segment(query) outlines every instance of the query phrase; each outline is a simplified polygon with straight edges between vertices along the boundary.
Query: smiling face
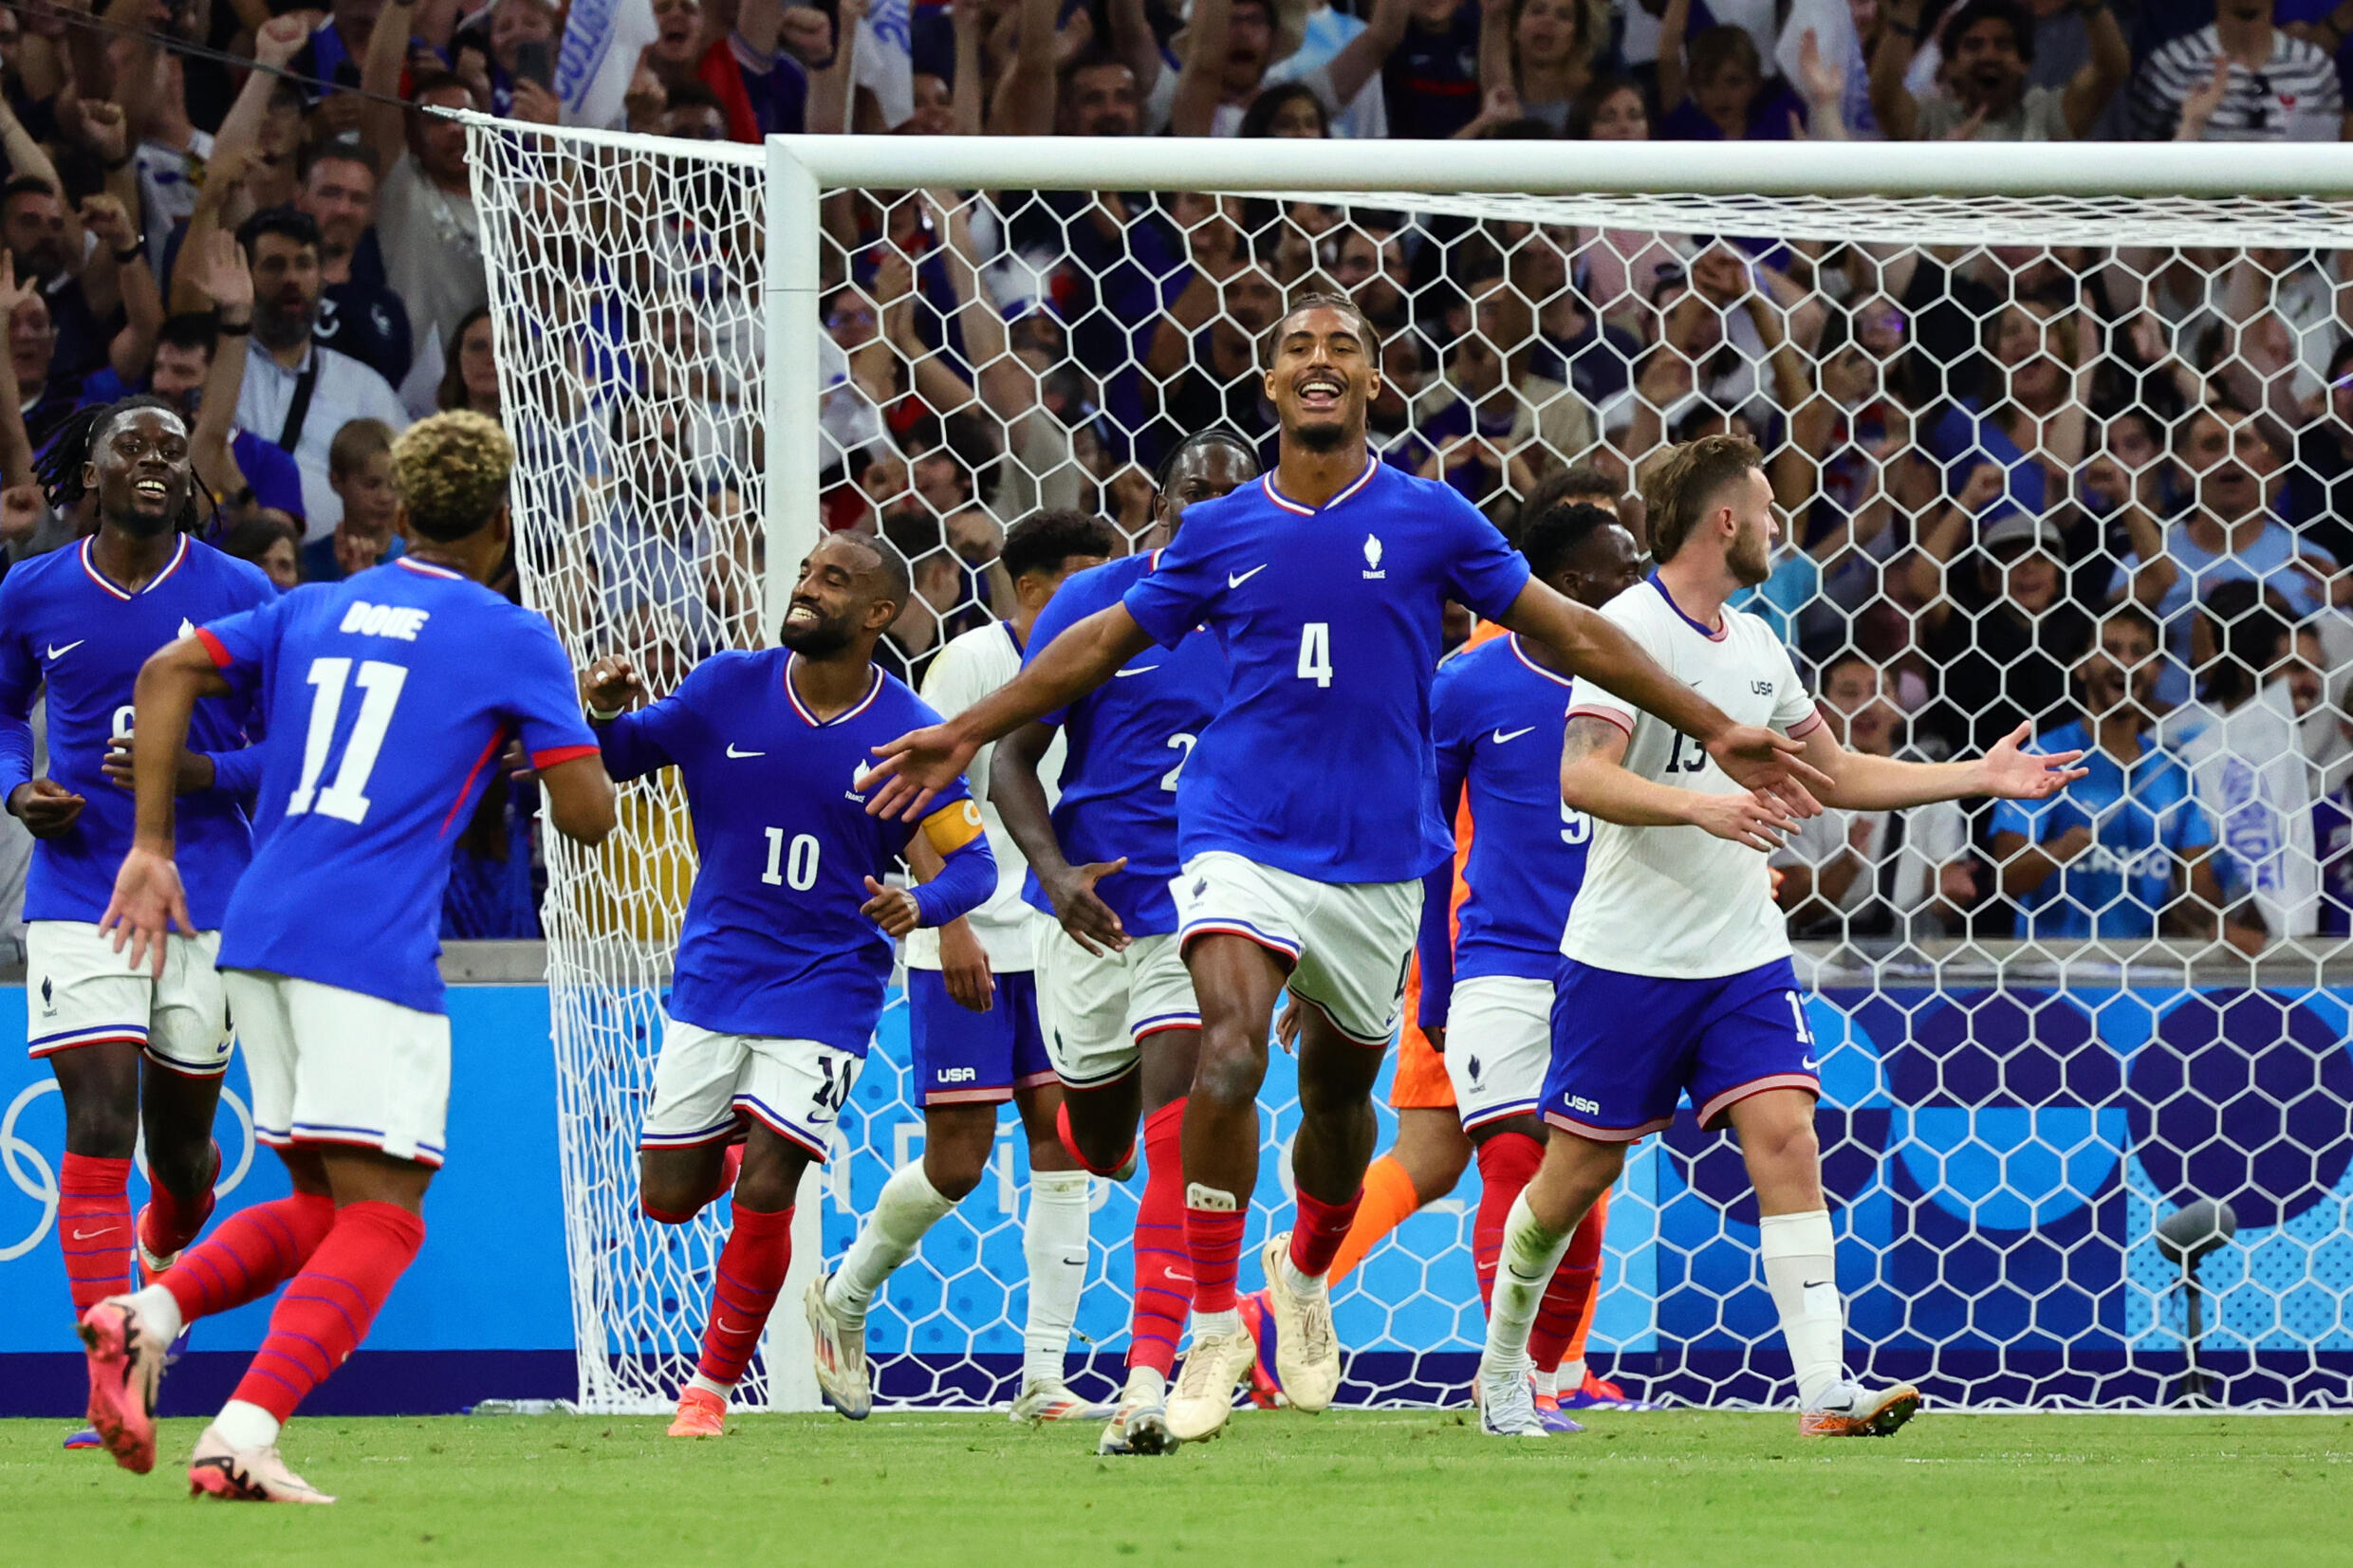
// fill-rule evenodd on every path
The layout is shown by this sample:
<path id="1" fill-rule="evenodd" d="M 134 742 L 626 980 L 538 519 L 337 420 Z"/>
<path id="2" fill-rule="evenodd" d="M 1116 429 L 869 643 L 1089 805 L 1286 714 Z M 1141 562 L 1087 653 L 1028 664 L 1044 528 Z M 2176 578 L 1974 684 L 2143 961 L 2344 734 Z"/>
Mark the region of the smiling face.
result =
<path id="1" fill-rule="evenodd" d="M 1116 61 L 1092 63 L 1071 72 L 1065 104 L 1065 116 L 1070 133 L 1084 136 L 1133 136 L 1139 133 L 1140 122 L 1139 97 L 1134 73 L 1126 65 Z"/>
<path id="2" fill-rule="evenodd" d="M 2232 409 L 2214 406 L 2193 414 L 2180 439 L 2180 457 L 2195 478 L 2197 505 L 2217 521 L 2228 524 L 2251 515 L 2261 510 L 2268 486 L 2279 467 L 2277 455 L 2254 418 Z"/>
<path id="3" fill-rule="evenodd" d="M 153 537 L 169 530 L 188 501 L 192 480 L 188 426 L 178 414 L 162 408 L 140 407 L 113 417 L 97 434 L 83 477 L 85 486 L 97 496 L 100 514 L 105 525 L 142 537 Z"/>
<path id="4" fill-rule="evenodd" d="M 1965 99 L 1973 104 L 2003 108 L 2015 99 L 2028 68 L 2010 23 L 1998 17 L 1983 17 L 1953 41 L 1953 58 L 1949 67 Z"/>
<path id="5" fill-rule="evenodd" d="M 2159 673 L 2155 636 L 2140 615 L 2114 612 L 2101 626 L 2099 642 L 2078 665 L 2078 674 L 2084 687 L 2086 706 L 2095 717 L 2128 706 L 2145 708 L 2153 696 Z"/>
<path id="6" fill-rule="evenodd" d="M 833 534 L 822 541 L 804 562 L 778 636 L 779 643 L 808 658 L 826 658 L 863 642 L 868 648 L 898 616 L 900 609 L 892 579 L 877 545 L 857 534 Z"/>
<path id="7" fill-rule="evenodd" d="M 1556 67 L 1566 61 L 1579 43 L 1579 24 L 1575 9 L 1569 0 L 1524 0 L 1512 26 L 1512 41 L 1517 58 L 1523 65 L 1546 68 Z"/>
<path id="8" fill-rule="evenodd" d="M 1352 311 L 1327 305 L 1313 305 L 1292 312 L 1280 323 L 1264 393 L 1276 408 L 1284 441 L 1297 440 L 1309 452 L 1325 452 L 1364 442 L 1368 403 L 1377 392 L 1380 378 L 1362 320 Z"/>

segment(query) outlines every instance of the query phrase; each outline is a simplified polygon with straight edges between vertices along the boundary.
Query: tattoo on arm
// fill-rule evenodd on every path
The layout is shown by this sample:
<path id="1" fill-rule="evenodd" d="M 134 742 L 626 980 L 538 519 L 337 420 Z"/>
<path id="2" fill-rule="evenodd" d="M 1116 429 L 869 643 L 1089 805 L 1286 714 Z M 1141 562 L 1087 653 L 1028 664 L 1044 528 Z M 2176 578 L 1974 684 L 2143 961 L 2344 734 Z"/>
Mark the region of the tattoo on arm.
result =
<path id="1" fill-rule="evenodd" d="M 1625 739 L 1624 731 L 1607 720 L 1592 717 L 1580 716 L 1568 719 L 1565 739 L 1562 761 L 1564 766 L 1579 763 L 1615 741 L 1621 742 Z"/>

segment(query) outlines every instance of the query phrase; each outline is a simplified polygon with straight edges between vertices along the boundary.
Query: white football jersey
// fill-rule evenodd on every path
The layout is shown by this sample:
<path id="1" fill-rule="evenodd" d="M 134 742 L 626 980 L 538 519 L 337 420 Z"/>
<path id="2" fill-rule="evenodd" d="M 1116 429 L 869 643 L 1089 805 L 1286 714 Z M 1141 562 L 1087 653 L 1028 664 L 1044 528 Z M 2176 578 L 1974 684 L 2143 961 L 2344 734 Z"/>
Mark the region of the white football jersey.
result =
<path id="1" fill-rule="evenodd" d="M 995 893 L 966 917 L 996 972 L 1027 971 L 1034 968 L 1029 933 L 1035 912 L 1021 896 L 1028 867 L 990 797 L 990 776 L 994 742 L 978 749 L 967 772 L 968 786 L 979 808 L 998 874 Z M 1010 682 L 1021 669 L 1022 655 L 1009 622 L 995 621 L 961 634 L 940 650 L 923 677 L 921 695 L 944 718 L 951 718 Z M 919 928 L 906 938 L 905 956 L 910 968 L 936 970 L 941 968 L 936 931 Z M 1055 802 L 1066 747 L 1059 729 L 1040 763 L 1039 772 L 1049 807 Z"/>
<path id="2" fill-rule="evenodd" d="M 1695 826 L 1627 827 L 1596 819 L 1585 875 L 1570 913 L 1561 950 L 1569 958 L 1610 971 L 1667 978 L 1705 979 L 1738 973 L 1790 955 L 1785 919 L 1771 898 L 1766 853 L 1715 837 Z M 1680 612 L 1655 576 L 1601 610 L 1665 669 L 1741 724 L 1766 725 L 1794 737 L 1822 723 L 1786 649 L 1763 619 L 1728 607 L 1715 633 Z M 1570 715 L 1606 719 L 1630 732 L 1624 766 L 1639 777 L 1713 795 L 1740 791 L 1695 740 L 1582 677 L 1571 692 Z"/>

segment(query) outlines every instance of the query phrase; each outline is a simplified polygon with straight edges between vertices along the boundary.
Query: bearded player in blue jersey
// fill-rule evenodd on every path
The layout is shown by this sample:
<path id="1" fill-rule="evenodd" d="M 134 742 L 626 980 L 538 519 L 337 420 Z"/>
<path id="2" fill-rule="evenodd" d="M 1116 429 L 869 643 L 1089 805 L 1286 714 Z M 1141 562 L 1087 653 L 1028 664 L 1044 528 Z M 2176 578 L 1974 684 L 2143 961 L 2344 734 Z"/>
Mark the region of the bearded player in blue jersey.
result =
<path id="1" fill-rule="evenodd" d="M 1176 890 L 1181 944 L 1203 1014 L 1200 1057 L 1183 1124 L 1187 1242 L 1195 1290 L 1193 1345 L 1168 1406 L 1171 1435 L 1184 1442 L 1218 1433 L 1256 1354 L 1234 1287 L 1260 1142 L 1255 1093 L 1264 1078 L 1274 1004 L 1286 987 L 1307 1005 L 1298 1046 L 1303 1117 L 1292 1156 L 1300 1219 L 1262 1250 L 1280 1374 L 1291 1404 L 1312 1411 L 1330 1403 L 1342 1370 L 1324 1278 L 1356 1210 L 1376 1129 L 1369 1097 L 1394 1029 L 1427 872 L 1452 855 L 1452 839 L 1436 814 L 1429 702 L 1448 599 L 1552 647 L 1562 669 L 1595 680 L 1691 735 L 1742 783 L 1785 794 L 1791 811 L 1815 812 L 1797 743 L 1732 718 L 1671 676 L 1615 627 L 1538 581 L 1490 523 L 1448 487 L 1384 467 L 1365 445 L 1367 405 L 1379 387 L 1375 339 L 1361 311 L 1342 297 L 1306 295 L 1277 324 L 1263 389 L 1280 417 L 1279 465 L 1257 484 L 1191 509 L 1177 540 L 1121 600 L 1065 631 L 1004 689 L 947 723 L 894 740 L 868 779 L 877 814 L 920 813 L 982 745 L 1108 682 L 1154 644 L 1173 649 L 1204 624 L 1225 643 L 1233 670 L 1226 703 L 1188 756 L 1176 791 L 1184 868 Z"/>
<path id="2" fill-rule="evenodd" d="M 872 745 L 937 715 L 911 691 L 873 663 L 874 646 L 910 600 L 907 565 L 890 544 L 849 533 L 824 538 L 804 563 L 773 650 L 721 653 L 699 664 L 673 694 L 632 713 L 644 687 L 627 659 L 600 659 L 582 681 L 609 770 L 621 781 L 678 766 L 693 820 L 699 864 L 681 930 L 665 1030 L 640 1139 L 640 1207 L 661 1224 L 684 1225 L 726 1189 L 729 1146 L 743 1141 L 729 1237 L 714 1269 L 713 1298 L 695 1372 L 681 1394 L 670 1436 L 720 1436 L 731 1393 L 757 1348 L 790 1264 L 792 1213 L 803 1171 L 823 1160 L 881 1010 L 898 936 L 956 919 L 988 899 L 997 878 L 978 811 L 959 784 L 917 829 L 868 815 L 854 784 Z M 821 1337 L 820 1386 L 844 1416 L 863 1418 L 872 1401 L 862 1339 L 827 1356 Z M 917 890 L 886 889 L 880 881 L 917 833 L 943 858 L 943 870 Z"/>
<path id="3" fill-rule="evenodd" d="M 194 756 L 180 810 L 181 858 L 194 932 L 169 938 L 160 977 L 134 971 L 98 930 L 133 832 L 133 797 L 116 784 L 132 723 L 134 682 L 145 658 L 195 624 L 271 600 L 277 593 L 262 572 L 191 537 L 199 521 L 186 420 L 161 401 L 139 397 L 80 415 L 60 437 L 61 511 L 86 490 L 95 494 L 100 525 L 94 536 L 16 565 L 0 584 L 0 798 L 36 839 L 26 891 L 28 1051 L 55 1073 L 66 1117 L 56 1225 L 76 1316 L 127 1286 L 134 1244 L 148 1279 L 165 1270 L 211 1215 L 220 1153 L 210 1134 L 232 1043 L 220 980 L 213 967 L 224 906 L 250 854 L 251 831 L 238 790 L 251 786 L 252 754 L 244 752 L 245 702 L 206 700 L 192 720 L 191 746 L 229 760 L 217 786 L 210 755 Z M 151 1196 L 134 1225 L 127 1196 L 135 1146 L 143 1129 Z M 46 695 L 48 775 L 34 779 L 29 711 Z"/>
<path id="4" fill-rule="evenodd" d="M 1064 1091 L 1062 1132 L 1071 1153 L 1097 1173 L 1118 1173 L 1133 1165 L 1140 1116 L 1148 1176 L 1138 1202 L 1131 1338 L 1126 1387 L 1099 1442 L 1099 1453 L 1167 1452 L 1166 1387 L 1193 1296 L 1182 1272 L 1183 1181 L 1177 1141 L 1195 1061 L 1201 1016 L 1179 948 L 1172 881 L 1179 872 L 1176 791 L 1190 751 L 1224 702 L 1228 661 L 1214 633 L 1198 629 L 1169 650 L 1151 650 L 1069 706 L 1010 734 L 994 753 L 991 793 L 1008 831 L 1028 858 L 1028 902 L 1050 916 L 1032 938 L 1041 1020 Z M 1072 578 L 1040 617 L 1028 646 L 1034 653 L 1070 626 L 1117 602 L 1152 566 L 1193 503 L 1218 498 L 1259 476 L 1257 457 L 1238 433 L 1214 428 L 1180 442 L 1156 474 L 1155 525 L 1136 553 Z M 1049 811 L 1040 769 L 1057 734 L 1066 737 L 1058 801 Z"/>
<path id="5" fill-rule="evenodd" d="M 1549 1058 L 1549 1024 L 1559 935 L 1583 877 L 1593 823 L 1561 801 L 1558 767 L 1571 682 L 1544 645 L 1510 633 L 1464 650 L 1440 665 L 1432 692 L 1439 811 L 1451 822 L 1467 797 L 1473 836 L 1463 876 L 1468 895 L 1451 919 L 1453 862 L 1434 872 L 1422 910 L 1420 1027 L 1439 1043 L 1464 1130 L 1475 1149 L 1482 1190 L 1473 1227 L 1473 1262 L 1484 1305 L 1491 1294 L 1504 1225 L 1512 1202 L 1541 1165 L 1547 1134 L 1537 1108 Z M 1597 610 L 1640 581 L 1643 553 L 1614 514 L 1587 503 L 1551 506 L 1524 522 L 1519 544 L 1535 579 Z M 1537 1321 L 1535 1406 L 1549 1431 L 1580 1430 L 1560 1410 L 1554 1378 L 1597 1282 L 1605 1207 L 1596 1205 L 1555 1273 Z"/>
<path id="6" fill-rule="evenodd" d="M 453 852 L 502 749 L 518 740 L 539 775 L 552 826 L 584 844 L 599 842 L 615 823 L 613 797 L 561 645 L 546 620 L 486 587 L 512 546 L 507 491 L 513 449 L 493 420 L 454 411 L 415 425 L 392 450 L 408 555 L 334 584 L 308 585 L 177 638 L 147 660 L 136 683 L 137 826 L 102 924 L 150 972 L 168 963 L 167 932 L 190 930 L 170 788 L 199 698 L 244 692 L 258 704 L 266 730 L 251 862 L 222 914 L 219 963 L 250 1066 L 255 1136 L 280 1153 L 293 1191 L 231 1215 L 154 1286 L 98 1303 L 83 1317 L 93 1424 L 122 1466 L 143 1473 L 155 1461 L 154 1402 L 165 1346 L 182 1322 L 260 1300 L 286 1282 L 265 1338 L 232 1397 L 198 1437 L 187 1473 L 193 1492 L 239 1502 L 333 1503 L 288 1467 L 276 1446 L 281 1425 L 351 1355 L 423 1242 L 422 1198 L 444 1155 L 452 1049 L 437 937 Z"/>

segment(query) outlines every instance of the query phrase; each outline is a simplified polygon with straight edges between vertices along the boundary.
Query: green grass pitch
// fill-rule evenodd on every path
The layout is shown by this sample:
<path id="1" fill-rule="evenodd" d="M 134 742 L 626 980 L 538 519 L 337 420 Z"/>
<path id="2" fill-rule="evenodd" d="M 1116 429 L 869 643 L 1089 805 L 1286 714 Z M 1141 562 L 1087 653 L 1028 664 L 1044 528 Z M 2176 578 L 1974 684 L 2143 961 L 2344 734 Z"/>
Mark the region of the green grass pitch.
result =
<path id="1" fill-rule="evenodd" d="M 198 1423 L 164 1422 L 157 1472 L 134 1478 L 98 1453 L 60 1451 L 64 1422 L 0 1422 L 0 1563 L 322 1568 L 347 1563 L 615 1563 L 639 1568 L 704 1561 L 761 1568 L 891 1568 L 925 1564 L 1435 1565 L 1587 1563 L 1824 1564 L 2353 1564 L 2353 1417 L 1971 1417 L 1931 1411 L 1892 1441 L 1800 1442 L 1791 1416 L 1691 1412 L 1597 1416 L 1583 1437 L 1513 1443 L 1483 1439 L 1459 1412 L 1238 1413 L 1224 1439 L 1157 1460 L 1097 1460 L 1092 1426 L 1021 1430 L 998 1415 L 879 1415 L 859 1426 L 825 1417 L 738 1417 L 721 1441 L 670 1442 L 653 1418 L 297 1419 L 285 1445 L 298 1470 L 343 1500 L 334 1509 L 264 1508 L 187 1500 L 179 1468 Z"/>

